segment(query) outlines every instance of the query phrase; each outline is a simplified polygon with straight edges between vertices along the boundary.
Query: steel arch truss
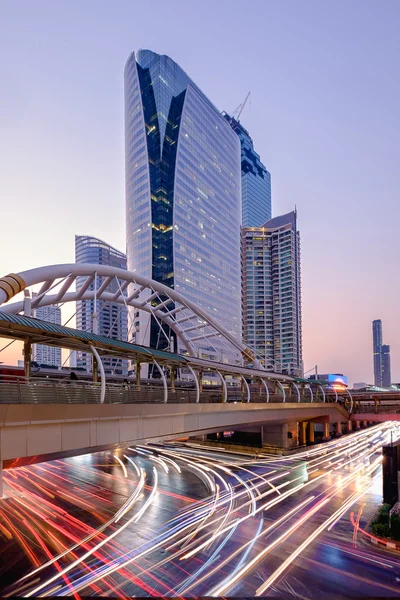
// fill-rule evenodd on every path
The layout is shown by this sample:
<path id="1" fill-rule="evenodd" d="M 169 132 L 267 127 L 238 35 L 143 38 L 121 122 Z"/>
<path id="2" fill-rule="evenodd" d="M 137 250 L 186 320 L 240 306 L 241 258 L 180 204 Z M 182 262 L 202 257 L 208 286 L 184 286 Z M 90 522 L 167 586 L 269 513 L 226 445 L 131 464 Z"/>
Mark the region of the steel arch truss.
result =
<path id="1" fill-rule="evenodd" d="M 59 303 L 91 300 L 113 302 L 147 312 L 153 316 L 162 325 L 169 327 L 181 341 L 190 356 L 198 356 L 199 352 L 198 342 L 209 340 L 211 344 L 213 339 L 219 339 L 240 359 L 253 363 L 254 367 L 265 370 L 250 348 L 237 339 L 204 310 L 183 296 L 177 291 L 151 279 L 139 275 L 133 272 L 102 265 L 76 263 L 45 266 L 9 275 L 0 279 L 0 305 L 3 312 L 16 314 L 22 311 L 29 314 L 29 309 Z M 14 302 L 10 302 L 16 295 L 30 287 L 41 285 L 37 296 Z M 78 276 L 80 286 L 78 290 L 74 289 Z M 115 293 L 115 282 L 117 282 L 117 290 Z"/>

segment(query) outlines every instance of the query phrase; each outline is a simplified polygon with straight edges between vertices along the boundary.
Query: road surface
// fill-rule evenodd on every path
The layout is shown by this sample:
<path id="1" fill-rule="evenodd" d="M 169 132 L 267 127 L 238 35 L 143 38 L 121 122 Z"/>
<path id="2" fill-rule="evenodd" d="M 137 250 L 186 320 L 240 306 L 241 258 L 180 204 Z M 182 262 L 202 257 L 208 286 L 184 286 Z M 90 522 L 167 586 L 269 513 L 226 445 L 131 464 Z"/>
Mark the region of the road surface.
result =
<path id="1" fill-rule="evenodd" d="M 400 596 L 400 556 L 372 546 L 355 529 L 350 520 L 364 527 L 381 499 L 381 445 L 400 437 L 400 426 L 395 423 L 384 423 L 315 447 L 291 457 L 264 455 L 249 457 L 194 445 L 147 445 L 11 469 L 4 473 L 6 496 L 0 503 L 0 591 L 2 595 L 35 596 L 181 596 L 278 596 L 317 599 L 325 595 L 331 598 L 391 596 Z"/>

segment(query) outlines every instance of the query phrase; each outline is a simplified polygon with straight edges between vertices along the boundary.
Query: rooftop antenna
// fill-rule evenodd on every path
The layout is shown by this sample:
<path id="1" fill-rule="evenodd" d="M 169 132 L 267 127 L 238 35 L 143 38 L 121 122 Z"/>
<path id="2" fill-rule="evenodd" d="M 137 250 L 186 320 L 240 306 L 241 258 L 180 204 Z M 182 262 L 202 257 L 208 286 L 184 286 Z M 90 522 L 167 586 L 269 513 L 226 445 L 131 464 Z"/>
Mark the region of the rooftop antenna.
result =
<path id="1" fill-rule="evenodd" d="M 240 121 L 240 117 L 243 110 L 247 102 L 251 92 L 249 91 L 243 103 L 242 103 L 236 108 L 232 114 L 232 118 L 235 118 L 239 123 Z"/>

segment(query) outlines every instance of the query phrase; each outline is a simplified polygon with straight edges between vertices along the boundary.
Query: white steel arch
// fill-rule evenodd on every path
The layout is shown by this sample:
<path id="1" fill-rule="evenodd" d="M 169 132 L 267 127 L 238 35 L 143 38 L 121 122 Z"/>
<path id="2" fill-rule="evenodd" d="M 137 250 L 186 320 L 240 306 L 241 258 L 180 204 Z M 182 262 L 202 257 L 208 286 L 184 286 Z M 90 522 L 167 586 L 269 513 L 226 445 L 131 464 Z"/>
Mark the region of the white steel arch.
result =
<path id="1" fill-rule="evenodd" d="M 156 281 L 139 275 L 133 272 L 104 265 L 73 263 L 46 266 L 10 274 L 0 279 L 0 303 L 1 311 L 14 314 L 21 312 L 28 305 L 32 308 L 58 303 L 73 302 L 84 300 L 100 300 L 119 303 L 150 313 L 173 331 L 182 342 L 190 356 L 198 356 L 197 342 L 207 339 L 218 338 L 223 340 L 237 355 L 250 362 L 258 369 L 265 370 L 252 350 L 236 338 L 204 310 L 178 292 Z M 24 300 L 9 302 L 18 294 L 28 287 L 41 285 L 38 295 L 24 305 Z M 79 290 L 71 291 L 77 278 L 85 278 Z M 103 279 L 98 289 L 90 290 L 90 286 L 99 276 Z M 118 292 L 112 292 L 108 289 L 114 280 L 118 280 Z"/>

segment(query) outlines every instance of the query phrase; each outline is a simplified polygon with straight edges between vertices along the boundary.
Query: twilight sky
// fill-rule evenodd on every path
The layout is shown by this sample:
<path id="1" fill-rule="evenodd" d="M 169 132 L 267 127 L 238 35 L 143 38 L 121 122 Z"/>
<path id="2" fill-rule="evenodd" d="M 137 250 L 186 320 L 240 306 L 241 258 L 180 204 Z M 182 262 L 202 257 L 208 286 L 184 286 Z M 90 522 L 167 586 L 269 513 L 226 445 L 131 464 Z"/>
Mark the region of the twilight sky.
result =
<path id="1" fill-rule="evenodd" d="M 2 0 L 0 7 L 0 171 L 1 231 L 0 274 L 61 262 L 74 262 L 74 233 L 93 234 L 125 250 L 125 226 L 123 102 L 123 68 L 130 52 L 143 47 L 168 55 L 181 65 L 220 110 L 234 111 L 251 89 L 250 101 L 240 119 L 254 139 L 255 147 L 272 176 L 273 216 L 297 208 L 302 241 L 303 332 L 305 370 L 318 363 L 319 372 L 345 372 L 351 381 L 373 381 L 371 319 L 382 318 L 384 341 L 392 346 L 392 381 L 400 381 L 399 264 L 399 239 L 400 85 L 399 68 L 400 46 L 400 0 L 249 0 L 245 3 L 240 0 L 84 0 Z M 16 358 L 16 353 L 1 353 L 0 359 L 7 362 Z"/>

